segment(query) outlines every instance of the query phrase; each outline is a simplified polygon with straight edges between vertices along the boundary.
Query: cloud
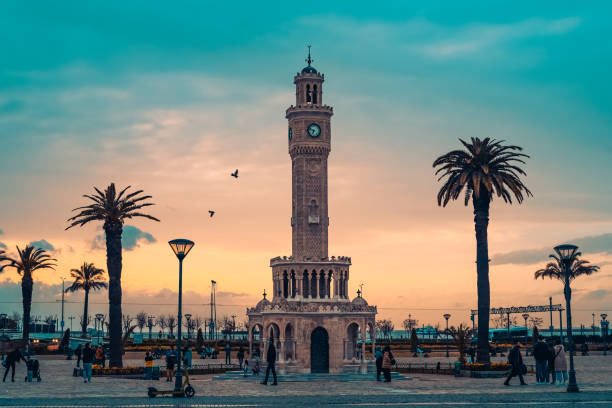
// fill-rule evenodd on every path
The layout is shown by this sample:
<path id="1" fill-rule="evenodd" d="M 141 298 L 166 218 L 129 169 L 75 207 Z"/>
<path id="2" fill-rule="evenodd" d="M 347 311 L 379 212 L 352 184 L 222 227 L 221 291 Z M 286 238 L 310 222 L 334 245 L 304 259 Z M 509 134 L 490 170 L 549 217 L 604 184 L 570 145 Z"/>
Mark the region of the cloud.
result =
<path id="1" fill-rule="evenodd" d="M 500 265 L 509 264 L 534 264 L 545 261 L 550 258 L 547 256 L 553 252 L 552 247 L 545 247 L 538 249 L 529 249 L 513 251 L 505 253 L 494 254 L 492 257 L 492 264 Z M 604 234 L 573 239 L 566 241 L 572 243 L 578 246 L 583 254 L 601 253 L 612 254 L 612 232 Z"/>
<path id="2" fill-rule="evenodd" d="M 157 241 L 152 234 L 143 231 L 136 227 L 127 225 L 123 227 L 122 242 L 122 246 L 124 250 L 129 251 L 133 250 L 144 243 L 154 243 Z M 99 234 L 94 239 L 92 246 L 93 249 L 105 249 L 105 234 Z"/>
<path id="3" fill-rule="evenodd" d="M 612 294 L 612 291 L 604 289 L 595 289 L 597 290 L 592 290 L 586 293 L 582 296 L 581 300 L 601 300 L 605 298 L 610 294 Z"/>
<path id="4" fill-rule="evenodd" d="M 448 38 L 422 47 L 422 52 L 427 56 L 440 58 L 455 57 L 483 52 L 503 43 L 538 36 L 560 35 L 570 31 L 581 23 L 581 19 L 574 17 L 555 20 L 530 19 L 508 24 L 472 24 L 461 27 L 455 31 L 446 33 Z"/>
<path id="5" fill-rule="evenodd" d="M 50 243 L 44 239 L 42 239 L 38 241 L 33 241 L 28 245 L 31 245 L 37 248 L 43 249 L 49 251 L 54 251 L 56 250 L 54 246 Z"/>

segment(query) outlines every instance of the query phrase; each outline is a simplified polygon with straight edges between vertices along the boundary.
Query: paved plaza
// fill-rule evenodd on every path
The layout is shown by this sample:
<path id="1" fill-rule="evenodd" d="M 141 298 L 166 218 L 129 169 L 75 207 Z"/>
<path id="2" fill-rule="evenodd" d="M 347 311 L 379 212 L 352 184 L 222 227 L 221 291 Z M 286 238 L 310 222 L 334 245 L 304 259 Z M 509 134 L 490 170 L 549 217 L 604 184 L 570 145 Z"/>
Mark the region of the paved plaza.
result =
<path id="1" fill-rule="evenodd" d="M 404 374 L 402 379 L 387 383 L 355 377 L 349 381 L 331 377 L 319 376 L 311 381 L 292 381 L 290 376 L 276 386 L 265 386 L 258 384 L 262 377 L 248 379 L 224 380 L 212 375 L 193 376 L 192 383 L 196 390 L 196 396 L 190 399 L 146 398 L 147 387 L 154 386 L 160 389 L 167 389 L 170 384 L 164 381 L 151 381 L 102 377 L 94 377 L 91 384 L 84 384 L 82 379 L 71 376 L 74 361 L 59 360 L 40 357 L 43 382 L 23 383 L 25 374 L 23 362 L 18 367 L 15 383 L 9 382 L 0 384 L 0 406 L 94 406 L 98 407 L 111 406 L 141 407 L 148 406 L 201 406 L 256 407 L 278 406 L 291 407 L 334 406 L 373 407 L 377 406 L 392 407 L 418 406 L 463 407 L 469 406 L 488 407 L 612 407 L 612 356 L 595 355 L 586 357 L 578 356 L 576 360 L 578 382 L 582 392 L 578 394 L 567 394 L 562 387 L 547 385 L 535 385 L 534 374 L 527 375 L 528 386 L 521 388 L 515 378 L 511 387 L 502 386 L 503 379 L 484 379 L 456 378 L 452 376 L 420 374 Z M 126 360 L 127 365 L 140 365 L 141 360 Z M 528 356 L 525 363 L 531 363 L 532 359 Z M 196 360 L 200 363 L 209 360 Z"/>

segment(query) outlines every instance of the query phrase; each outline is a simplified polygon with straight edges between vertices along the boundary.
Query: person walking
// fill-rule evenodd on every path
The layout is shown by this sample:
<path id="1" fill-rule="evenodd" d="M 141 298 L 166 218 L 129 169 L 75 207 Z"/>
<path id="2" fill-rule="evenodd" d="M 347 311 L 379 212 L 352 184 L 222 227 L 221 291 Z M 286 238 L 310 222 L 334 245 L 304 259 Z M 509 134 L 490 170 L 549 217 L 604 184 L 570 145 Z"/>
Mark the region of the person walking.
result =
<path id="1" fill-rule="evenodd" d="M 554 385 L 556 376 L 555 369 L 555 350 L 553 345 L 551 341 L 547 344 L 548 346 L 548 365 L 547 367 L 548 371 L 548 375 L 547 380 L 549 383 Z"/>
<path id="2" fill-rule="evenodd" d="M 560 340 L 557 340 L 555 347 L 555 357 L 554 364 L 556 375 L 557 385 L 565 385 L 568 379 L 567 368 L 567 361 L 566 352 L 563 345 Z"/>
<path id="3" fill-rule="evenodd" d="M 375 351 L 376 374 L 376 377 L 377 381 L 381 381 L 380 378 L 382 371 L 383 354 L 382 349 L 380 346 L 376 346 Z"/>
<path id="4" fill-rule="evenodd" d="M 82 345 L 80 344 L 79 343 L 75 350 L 75 355 L 77 356 L 77 360 L 76 367 L 79 369 L 82 356 Z"/>
<path id="5" fill-rule="evenodd" d="M 152 380 L 153 362 L 154 358 L 153 357 L 149 351 L 147 351 L 145 355 L 145 380 Z"/>
<path id="6" fill-rule="evenodd" d="M 84 383 L 90 383 L 91 381 L 92 369 L 92 365 L 95 358 L 95 351 L 93 347 L 88 343 L 87 343 L 82 351 L 83 373 Z"/>
<path id="7" fill-rule="evenodd" d="M 24 357 L 20 351 L 16 346 L 14 349 L 7 354 L 5 361 L 5 366 L 6 368 L 3 379 L 3 382 L 5 382 L 9 370 L 12 370 L 11 381 L 14 382 L 16 364 L 21 360 L 27 363 Z"/>
<path id="8" fill-rule="evenodd" d="M 229 342 L 230 341 L 228 341 L 225 346 L 226 364 L 231 364 L 231 346 Z"/>
<path id="9" fill-rule="evenodd" d="M 237 356 L 239 364 L 239 368 L 242 369 L 243 359 L 244 361 L 245 352 L 241 344 L 237 353 Z"/>
<path id="10" fill-rule="evenodd" d="M 184 357 L 185 363 L 186 368 L 190 369 L 192 364 L 192 351 L 190 347 L 188 345 L 184 353 Z"/>
<path id="11" fill-rule="evenodd" d="M 533 349 L 533 356 L 535 360 L 536 366 L 536 384 L 547 384 L 547 376 L 548 351 L 548 345 L 545 343 L 542 335 L 540 335 Z"/>
<path id="12" fill-rule="evenodd" d="M 272 372 L 273 376 L 273 383 L 270 385 L 277 385 L 277 377 L 275 369 L 276 353 L 276 349 L 272 341 L 268 340 L 267 342 L 268 346 L 268 350 L 266 356 L 267 366 L 265 378 L 261 384 L 265 385 L 267 384 L 270 372 Z"/>
<path id="13" fill-rule="evenodd" d="M 520 385 L 527 385 L 524 380 L 523 374 L 526 374 L 526 368 L 523 363 L 522 356 L 520 350 L 520 346 L 517 344 L 513 346 L 508 354 L 508 361 L 512 368 L 509 374 L 504 383 L 504 385 L 509 386 L 509 382 L 512 377 L 518 376 L 520 381 Z"/>
<path id="14" fill-rule="evenodd" d="M 174 353 L 174 349 L 171 345 L 171 348 L 166 355 L 166 380 L 167 382 L 171 382 L 174 375 L 174 367 L 176 363 L 176 354 Z"/>
<path id="15" fill-rule="evenodd" d="M 382 369 L 384 378 L 384 382 L 391 382 L 391 367 L 395 362 L 393 357 L 389 346 L 385 346 L 383 350 Z"/>

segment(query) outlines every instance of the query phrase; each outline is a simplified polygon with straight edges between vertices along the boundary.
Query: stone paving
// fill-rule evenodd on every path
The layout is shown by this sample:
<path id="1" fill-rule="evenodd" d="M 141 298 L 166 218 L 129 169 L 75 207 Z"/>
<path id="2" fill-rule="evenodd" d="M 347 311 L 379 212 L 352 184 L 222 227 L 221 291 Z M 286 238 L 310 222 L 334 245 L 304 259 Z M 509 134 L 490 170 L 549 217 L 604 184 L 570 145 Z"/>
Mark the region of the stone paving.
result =
<path id="1" fill-rule="evenodd" d="M 71 376 L 74 361 L 47 359 L 41 356 L 41 366 L 42 382 L 24 383 L 25 369 L 23 362 L 18 365 L 15 383 L 8 382 L 0 384 L 0 406 L 208 406 L 327 406 L 441 406 L 445 407 L 464 406 L 562 407 L 569 406 L 591 407 L 612 407 L 612 356 L 576 356 L 577 379 L 582 392 L 578 394 L 567 394 L 562 387 L 547 385 L 535 385 L 534 375 L 527 375 L 528 386 L 520 387 L 514 378 L 512 387 L 504 387 L 501 379 L 473 379 L 439 375 L 409 374 L 410 379 L 383 383 L 372 380 L 338 381 L 333 378 L 304 382 L 280 382 L 277 387 L 260 385 L 261 376 L 250 380 L 236 380 L 214 381 L 212 375 L 194 376 L 192 383 L 196 390 L 196 397 L 189 399 L 158 398 L 150 399 L 145 397 L 148 385 L 166 390 L 169 384 L 164 381 L 151 381 L 102 377 L 94 377 L 92 383 L 84 384 L 82 379 Z M 126 365 L 141 365 L 141 360 L 126 360 Z M 525 363 L 531 363 L 532 359 L 528 356 Z M 433 365 L 438 359 L 428 359 Z M 195 364 L 209 360 L 194 360 Z M 225 360 L 211 360 L 219 363 Z"/>

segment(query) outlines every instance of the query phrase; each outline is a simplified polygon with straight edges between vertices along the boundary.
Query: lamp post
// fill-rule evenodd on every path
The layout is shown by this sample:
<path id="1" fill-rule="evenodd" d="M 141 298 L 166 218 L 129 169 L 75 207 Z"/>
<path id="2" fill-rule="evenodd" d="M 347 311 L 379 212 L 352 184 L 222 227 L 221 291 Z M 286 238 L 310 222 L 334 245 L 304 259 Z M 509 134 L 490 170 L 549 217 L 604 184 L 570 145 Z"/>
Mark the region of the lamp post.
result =
<path id="1" fill-rule="evenodd" d="M 152 338 L 152 329 L 154 325 L 154 322 L 155 316 L 151 315 L 149 315 L 148 318 L 149 337 L 149 340 L 153 339 Z"/>
<path id="2" fill-rule="evenodd" d="M 179 392 L 182 386 L 181 355 L 181 336 L 182 314 L 182 264 L 183 260 L 192 248 L 194 246 L 194 242 L 184 239 L 176 239 L 168 242 L 179 261 L 179 278 L 178 301 L 178 315 L 177 330 L 178 334 L 177 343 L 177 365 L 176 378 L 174 390 L 175 392 Z"/>
<path id="3" fill-rule="evenodd" d="M 560 339 L 561 343 L 564 343 L 563 329 L 562 318 L 562 312 L 566 310 L 567 309 L 560 308 L 559 311 L 559 315 L 560 327 L 559 332 L 560 330 Z"/>
<path id="4" fill-rule="evenodd" d="M 595 313 L 592 313 L 592 334 L 594 337 L 595 333 Z"/>
<path id="5" fill-rule="evenodd" d="M 185 314 L 185 317 L 187 321 L 187 338 L 189 341 L 190 337 L 190 323 L 192 315 L 193 314 Z"/>
<path id="6" fill-rule="evenodd" d="M 95 316 L 97 324 L 97 328 L 98 346 L 100 343 L 100 330 L 102 327 L 102 320 L 104 316 L 102 313 L 97 313 Z"/>
<path id="7" fill-rule="evenodd" d="M 451 316 L 451 315 L 447 313 L 442 316 L 446 319 L 446 357 L 449 357 L 449 353 L 448 338 L 448 321 Z"/>
<path id="8" fill-rule="evenodd" d="M 529 343 L 528 342 L 528 334 L 527 321 L 529 317 L 529 314 L 527 313 L 523 313 L 525 314 L 522 314 L 523 319 L 524 319 L 526 331 L 525 338 L 525 344 Z"/>
<path id="9" fill-rule="evenodd" d="M 574 353 L 574 347 L 572 331 L 571 300 L 570 273 L 571 275 L 571 264 L 575 258 L 578 248 L 577 246 L 569 244 L 565 244 L 554 247 L 554 249 L 563 265 L 564 273 L 564 293 L 566 301 L 566 319 L 568 343 L 570 354 L 570 359 L 569 382 L 567 388 L 567 392 L 580 392 L 576 381 L 576 376 L 574 368 L 574 361 L 573 357 Z"/>
<path id="10" fill-rule="evenodd" d="M 607 340 L 609 324 L 609 321 L 606 320 L 608 314 L 604 313 L 600 315 L 602 319 L 601 323 L 601 327 L 602 335 L 604 345 L 603 356 L 607 355 Z"/>

